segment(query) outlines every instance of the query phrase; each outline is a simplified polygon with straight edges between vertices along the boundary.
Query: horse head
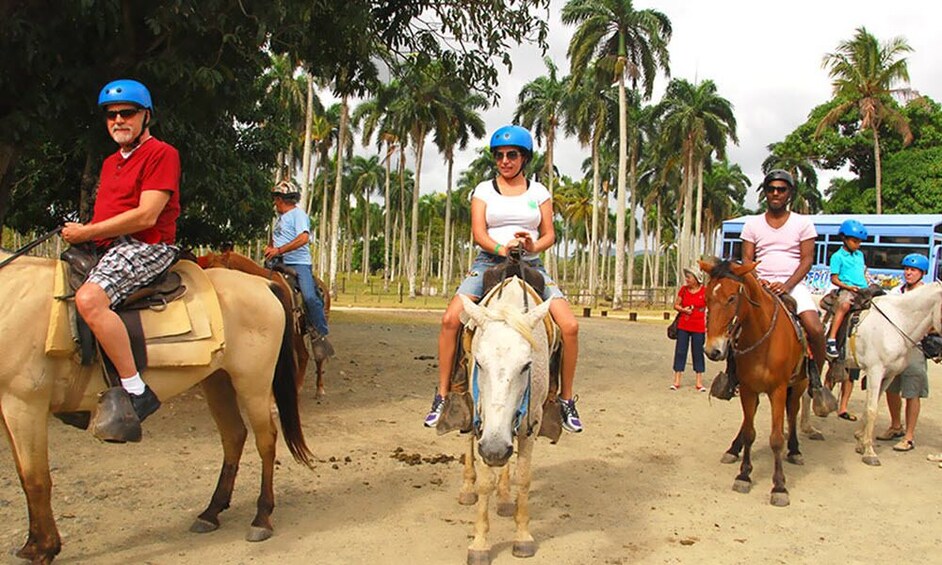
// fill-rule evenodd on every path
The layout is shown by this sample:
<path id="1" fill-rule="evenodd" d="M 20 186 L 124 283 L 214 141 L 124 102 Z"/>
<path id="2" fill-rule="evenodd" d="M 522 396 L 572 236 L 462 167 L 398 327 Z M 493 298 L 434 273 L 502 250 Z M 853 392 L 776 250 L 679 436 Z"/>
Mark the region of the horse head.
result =
<path id="1" fill-rule="evenodd" d="M 700 260 L 699 265 L 703 272 L 708 274 L 709 280 L 706 286 L 707 318 L 706 336 L 704 348 L 706 354 L 711 360 L 718 361 L 725 359 L 731 346 L 741 330 L 742 317 L 748 313 L 741 305 L 744 295 L 748 303 L 753 301 L 748 295 L 747 286 L 758 285 L 758 281 L 752 273 L 758 263 L 752 261 L 744 264 L 714 259 L 708 261 Z"/>
<path id="2" fill-rule="evenodd" d="M 546 392 L 548 379 L 548 344 L 545 332 L 537 327 L 549 311 L 550 301 L 544 302 L 527 311 L 523 311 L 523 293 L 512 290 L 518 288 L 527 293 L 519 279 L 514 278 L 507 281 L 501 297 L 486 306 L 478 305 L 460 294 L 465 310 L 477 327 L 472 342 L 471 350 L 474 360 L 472 391 L 475 396 L 475 421 L 479 439 L 479 453 L 488 466 L 501 466 L 506 464 L 513 452 L 513 437 L 522 423 L 527 428 L 521 433 L 529 433 L 530 423 L 538 430 L 540 414 L 532 415 L 533 408 L 541 409 Z"/>

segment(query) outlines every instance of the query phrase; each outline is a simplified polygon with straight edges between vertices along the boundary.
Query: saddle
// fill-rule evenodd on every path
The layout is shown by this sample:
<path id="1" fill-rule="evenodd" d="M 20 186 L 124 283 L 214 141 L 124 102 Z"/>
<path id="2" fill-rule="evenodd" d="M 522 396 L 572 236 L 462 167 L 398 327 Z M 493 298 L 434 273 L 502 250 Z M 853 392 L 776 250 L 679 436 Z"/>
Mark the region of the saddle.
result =
<path id="1" fill-rule="evenodd" d="M 469 369 L 473 364 L 471 353 L 471 343 L 475 329 L 466 325 L 458 333 L 453 365 L 451 369 L 450 390 L 444 401 L 443 412 L 436 427 L 437 433 L 442 435 L 458 429 L 463 434 L 472 431 L 474 410 L 470 386 Z M 548 315 L 543 321 L 550 346 L 550 375 L 549 390 L 543 408 L 543 418 L 539 432 L 540 436 L 548 437 L 554 445 L 562 434 L 561 414 L 557 399 L 560 382 L 560 373 L 562 352 L 560 331 Z M 538 291 L 529 281 L 537 282 L 540 289 L 546 288 L 541 272 L 521 261 L 519 252 L 508 255 L 508 260 L 485 271 L 484 280 L 485 291 L 482 303 L 487 304 L 496 286 L 509 277 L 516 276 L 530 285 L 529 295 L 534 301 L 534 305 L 542 302 L 542 291 Z"/>
<path id="2" fill-rule="evenodd" d="M 304 300 L 299 281 L 297 271 L 292 267 L 287 266 L 280 257 L 265 262 L 265 267 L 274 272 L 282 273 L 292 290 L 294 300 L 296 317 L 296 330 L 302 335 L 316 336 L 317 333 L 315 329 L 309 322 L 309 318 L 307 315 L 307 305 Z M 320 287 L 315 281 L 315 292 L 320 296 L 322 303 L 326 302 Z"/>
<path id="3" fill-rule="evenodd" d="M 873 298 L 887 294 L 883 288 L 874 284 L 855 293 L 851 307 L 838 330 L 836 337 L 838 344 L 839 355 L 838 360 L 842 361 L 846 359 L 846 345 L 847 339 L 862 319 L 862 314 L 870 309 Z M 825 325 L 833 317 L 838 301 L 839 289 L 833 289 L 820 300 L 820 307 L 825 313 Z"/>

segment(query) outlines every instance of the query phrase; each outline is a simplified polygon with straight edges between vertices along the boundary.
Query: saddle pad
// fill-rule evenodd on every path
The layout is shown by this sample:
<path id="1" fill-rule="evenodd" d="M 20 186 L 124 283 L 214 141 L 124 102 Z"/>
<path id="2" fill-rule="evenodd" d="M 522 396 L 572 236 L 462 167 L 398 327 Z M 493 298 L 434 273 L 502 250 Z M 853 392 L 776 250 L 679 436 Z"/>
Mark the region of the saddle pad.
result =
<path id="1" fill-rule="evenodd" d="M 224 346 L 224 338 L 222 316 L 217 297 L 210 281 L 201 268 L 193 262 L 181 260 L 172 269 L 180 275 L 187 291 L 181 298 L 170 303 L 162 310 L 141 310 L 141 321 L 145 336 L 149 367 L 182 366 L 201 366 L 209 364 L 213 353 Z M 45 350 L 47 355 L 61 357 L 71 356 L 76 352 L 77 342 L 73 335 L 75 315 L 73 301 L 55 300 L 52 309 Z M 65 262 L 57 263 L 54 287 L 54 296 L 65 296 L 68 288 Z"/>

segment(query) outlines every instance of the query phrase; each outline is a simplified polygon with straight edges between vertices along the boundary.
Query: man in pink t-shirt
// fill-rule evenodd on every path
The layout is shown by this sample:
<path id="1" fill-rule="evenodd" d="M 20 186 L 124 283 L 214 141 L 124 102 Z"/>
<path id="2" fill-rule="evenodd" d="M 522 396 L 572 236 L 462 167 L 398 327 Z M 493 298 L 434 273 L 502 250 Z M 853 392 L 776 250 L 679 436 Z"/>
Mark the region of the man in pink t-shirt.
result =
<path id="1" fill-rule="evenodd" d="M 812 220 L 787 209 L 796 188 L 792 175 L 785 170 L 773 170 L 767 174 L 760 188 L 766 199 L 767 211 L 763 214 L 752 216 L 745 222 L 742 233 L 742 259 L 744 263 L 758 261 L 755 271 L 761 283 L 775 295 L 786 293 L 795 299 L 800 322 L 806 333 L 814 358 L 814 371 L 809 371 L 809 384 L 815 401 L 814 406 L 816 414 L 824 415 L 837 409 L 837 402 L 828 389 L 822 388 L 820 378 L 825 357 L 824 331 L 816 305 L 810 291 L 803 281 L 812 266 L 816 232 Z M 730 382 L 735 380 L 731 375 Z"/>

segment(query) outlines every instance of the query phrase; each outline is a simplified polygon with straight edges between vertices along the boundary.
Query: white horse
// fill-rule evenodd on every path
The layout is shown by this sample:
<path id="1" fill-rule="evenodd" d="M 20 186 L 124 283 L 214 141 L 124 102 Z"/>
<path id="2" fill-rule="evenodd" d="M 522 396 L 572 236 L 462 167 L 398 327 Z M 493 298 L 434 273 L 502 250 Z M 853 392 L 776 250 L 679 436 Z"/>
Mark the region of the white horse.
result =
<path id="1" fill-rule="evenodd" d="M 471 386 L 475 404 L 474 431 L 465 460 L 464 480 L 458 500 L 463 504 L 478 504 L 474 538 L 468 549 L 468 564 L 490 564 L 490 546 L 486 538 L 489 528 L 488 503 L 495 486 L 495 470 L 500 468 L 501 474 L 498 485 L 498 515 L 513 515 L 517 528 L 512 553 L 518 557 L 530 557 L 536 553 L 537 546 L 529 530 L 528 498 L 531 481 L 531 460 L 535 434 L 539 431 L 549 384 L 549 339 L 542 322 L 549 309 L 550 301 L 540 303 L 536 294 L 520 278 L 512 277 L 496 287 L 477 305 L 463 295 L 464 308 L 476 327 L 470 348 L 473 359 Z M 516 504 L 510 498 L 509 463 L 516 437 L 518 450 L 516 480 L 518 488 Z M 474 464 L 474 443 L 487 466 L 478 482 Z"/>
<path id="2" fill-rule="evenodd" d="M 915 345 L 933 329 L 942 329 L 942 283 L 937 281 L 901 295 L 888 295 L 875 298 L 871 309 L 856 328 L 849 340 L 848 357 L 847 362 L 849 367 L 856 365 L 867 378 L 867 406 L 862 423 L 856 434 L 857 442 L 856 451 L 862 454 L 862 461 L 869 465 L 880 465 L 880 461 L 873 448 L 873 433 L 880 397 L 894 377 L 900 374 L 909 364 L 912 355 L 922 355 L 921 351 L 915 349 Z"/>

